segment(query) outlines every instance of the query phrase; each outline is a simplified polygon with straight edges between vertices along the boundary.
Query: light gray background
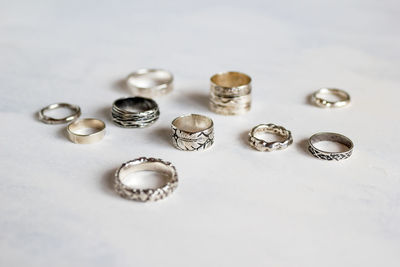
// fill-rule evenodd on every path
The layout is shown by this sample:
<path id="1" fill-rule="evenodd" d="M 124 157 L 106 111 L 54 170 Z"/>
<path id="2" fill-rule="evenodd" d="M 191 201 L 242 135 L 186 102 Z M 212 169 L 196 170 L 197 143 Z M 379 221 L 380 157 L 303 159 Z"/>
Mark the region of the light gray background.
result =
<path id="1" fill-rule="evenodd" d="M 396 267 L 400 266 L 400 199 L 399 134 L 400 62 L 399 1 L 204 1 L 0 1 L 0 87 L 1 93 L 0 176 L 0 266 L 9 266 L 335 266 L 375 266 Z M 121 129 L 111 123 L 108 116 L 113 99 L 129 95 L 121 82 L 129 72 L 142 67 L 168 68 L 175 76 L 175 89 L 172 94 L 157 99 L 162 113 L 158 122 L 150 128 L 137 130 Z M 180 180 L 179 188 L 171 197 L 156 203 L 135 203 L 121 198 L 112 191 L 112 175 L 121 163 L 140 156 L 153 156 L 169 160 L 177 166 Z M 206 106 L 210 75 L 223 70 L 239 70 L 253 76 L 253 110 L 244 116 L 226 117 L 210 112 Z M 36 120 L 35 113 L 45 105 L 62 101 L 81 105 L 84 117 L 97 117 L 107 122 L 107 133 L 102 142 L 91 145 L 76 145 L 67 140 L 64 133 L 65 126 L 46 125 Z M 176 150 L 169 142 L 169 124 L 174 117 L 193 112 L 211 116 L 216 124 L 216 144 L 204 153 L 190 153 Z M 336 131 L 349 137 L 355 142 L 355 151 L 351 159 L 341 162 L 326 162 L 315 159 L 306 152 L 305 140 L 317 131 Z M 244 139 L 250 127 L 263 122 L 270 122 L 285 126 L 293 132 L 295 143 L 286 150 L 272 153 L 261 153 L 248 147 Z M 349 108 L 325 110 L 307 104 L 307 95 L 323 85 L 347 89 L 354 100 Z"/>

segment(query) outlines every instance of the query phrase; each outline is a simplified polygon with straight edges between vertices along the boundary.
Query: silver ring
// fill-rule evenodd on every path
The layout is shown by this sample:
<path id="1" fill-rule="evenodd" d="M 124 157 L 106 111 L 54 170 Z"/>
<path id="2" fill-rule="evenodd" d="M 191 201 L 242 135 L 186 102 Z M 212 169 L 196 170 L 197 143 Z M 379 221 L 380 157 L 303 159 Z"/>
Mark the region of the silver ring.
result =
<path id="1" fill-rule="evenodd" d="M 214 141 L 214 128 L 213 121 L 209 118 L 205 116 L 197 114 L 190 114 L 175 118 L 171 123 L 172 135 L 172 139 L 173 145 L 177 148 L 181 150 L 190 151 L 197 151 L 204 150 L 208 148 L 213 145 Z"/>
<path id="2" fill-rule="evenodd" d="M 281 126 L 278 126 L 274 124 L 261 124 L 254 127 L 249 133 L 249 139 L 248 139 L 250 146 L 260 151 L 271 151 L 283 149 L 287 148 L 291 144 L 293 143 L 293 139 L 290 131 Z M 275 134 L 283 138 L 283 140 L 281 141 L 268 142 L 268 141 L 256 137 L 257 133 L 266 133 L 264 132 Z"/>
<path id="3" fill-rule="evenodd" d="M 160 69 L 141 69 L 132 73 L 127 77 L 126 82 L 127 86 L 131 91 L 135 95 L 146 97 L 155 97 L 169 93 L 173 90 L 173 75 L 168 71 Z"/>
<path id="4" fill-rule="evenodd" d="M 327 132 L 323 132 L 314 134 L 310 137 L 308 142 L 309 144 L 308 149 L 311 154 L 315 157 L 319 159 L 326 160 L 336 160 L 336 161 L 349 158 L 352 154 L 354 145 L 352 141 L 345 136 L 340 134 Z M 347 147 L 347 150 L 340 152 L 332 152 L 324 151 L 315 147 L 316 142 L 317 143 L 321 141 L 329 141 L 339 143 Z"/>
<path id="5" fill-rule="evenodd" d="M 81 114 L 81 110 L 79 106 L 66 103 L 56 103 L 47 106 L 43 108 L 38 112 L 39 120 L 47 124 L 60 124 L 70 122 L 78 118 Z M 58 108 L 66 108 L 71 110 L 72 114 L 63 118 L 59 118 L 59 119 L 55 118 L 45 115 L 46 112 L 52 110 L 56 109 Z"/>
<path id="6" fill-rule="evenodd" d="M 141 157 L 127 162 L 122 164 L 122 166 L 116 171 L 115 176 L 115 191 L 121 196 L 127 199 L 145 202 L 150 201 L 155 201 L 160 200 L 168 196 L 177 188 L 178 182 L 178 178 L 176 169 L 170 162 L 164 161 L 160 159 L 152 158 Z M 154 171 L 158 172 L 166 177 L 167 181 L 163 186 L 154 189 L 152 188 L 143 189 L 135 188 L 128 186 L 123 183 L 124 178 L 128 175 L 135 172 L 139 172 L 140 171 Z"/>
<path id="7" fill-rule="evenodd" d="M 209 104 L 211 110 L 219 114 L 228 115 L 236 115 L 243 114 L 249 111 L 251 107 L 251 78 L 247 75 L 243 73 L 237 72 L 222 72 L 212 76 L 210 79 L 211 83 L 210 89 Z"/>
<path id="8" fill-rule="evenodd" d="M 157 121 L 159 117 L 160 113 L 159 108 L 157 104 L 154 100 L 146 98 L 140 97 L 130 97 L 128 98 L 124 98 L 118 99 L 113 103 L 112 108 L 112 119 L 115 124 L 122 127 L 127 128 L 141 128 L 149 126 Z"/>
<path id="9" fill-rule="evenodd" d="M 94 143 L 100 141 L 104 137 L 105 133 L 105 129 L 106 127 L 104 122 L 100 120 L 91 118 L 85 118 L 73 122 L 67 126 L 68 138 L 73 142 L 79 144 L 87 144 Z"/>
<path id="10" fill-rule="evenodd" d="M 326 108 L 332 108 L 343 107 L 349 104 L 350 102 L 350 95 L 346 92 L 343 90 L 335 88 L 322 88 L 315 92 L 311 95 L 311 100 L 316 106 Z M 341 99 L 336 101 L 330 101 L 324 97 L 329 96 L 329 95 L 337 97 Z"/>

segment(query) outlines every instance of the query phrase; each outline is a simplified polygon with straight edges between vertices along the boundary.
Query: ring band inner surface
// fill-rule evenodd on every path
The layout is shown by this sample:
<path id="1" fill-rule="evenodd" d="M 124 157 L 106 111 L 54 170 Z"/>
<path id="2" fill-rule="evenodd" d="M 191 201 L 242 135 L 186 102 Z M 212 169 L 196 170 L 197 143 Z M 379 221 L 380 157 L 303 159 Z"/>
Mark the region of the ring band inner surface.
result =
<path id="1" fill-rule="evenodd" d="M 162 70 L 151 69 L 149 70 L 145 70 L 139 71 L 130 75 L 128 78 L 128 82 L 132 85 L 138 88 L 151 88 L 170 83 L 172 80 L 172 76 L 168 71 Z"/>
<path id="2" fill-rule="evenodd" d="M 158 173 L 164 176 L 170 178 L 173 174 L 173 172 L 171 168 L 161 163 L 157 162 L 150 162 L 148 163 L 134 164 L 130 164 L 123 167 L 119 172 L 119 178 L 122 183 L 123 183 L 125 178 L 132 174 L 139 172 L 146 171 L 153 171 Z M 168 182 L 166 178 L 165 184 Z"/>
<path id="3" fill-rule="evenodd" d="M 318 134 L 311 137 L 310 142 L 313 145 L 319 143 L 317 142 L 325 141 L 329 141 L 339 143 L 346 146 L 347 148 L 351 149 L 353 146 L 353 144 L 351 140 L 341 135 L 328 133 L 321 133 L 323 134 Z"/>
<path id="4" fill-rule="evenodd" d="M 244 86 L 242 85 L 247 85 L 251 82 L 251 78 L 247 75 L 243 73 L 235 72 L 228 72 L 224 73 L 216 74 L 215 75 L 211 77 L 211 81 L 218 86 L 230 88 L 235 87 Z"/>
<path id="5" fill-rule="evenodd" d="M 120 109 L 130 112 L 142 112 L 153 109 L 155 107 L 155 103 L 150 99 L 148 99 L 140 97 L 133 97 L 131 98 L 119 99 L 115 101 L 114 105 Z"/>
<path id="6" fill-rule="evenodd" d="M 316 92 L 315 96 L 318 98 L 329 101 L 334 102 L 338 102 L 345 101 L 349 100 L 349 95 L 345 92 L 339 89 L 335 89 L 323 88 Z M 332 98 L 336 98 L 337 99 L 332 99 Z"/>
<path id="7" fill-rule="evenodd" d="M 206 130 L 213 126 L 213 123 L 211 119 L 201 115 L 193 114 L 191 115 L 184 116 L 176 119 L 172 122 L 173 125 L 180 130 L 187 132 L 194 133 Z"/>
<path id="8" fill-rule="evenodd" d="M 93 134 L 101 131 L 105 129 L 105 125 L 102 121 L 95 119 L 85 119 L 73 123 L 68 126 L 70 131 L 74 134 L 76 135 L 85 136 Z"/>

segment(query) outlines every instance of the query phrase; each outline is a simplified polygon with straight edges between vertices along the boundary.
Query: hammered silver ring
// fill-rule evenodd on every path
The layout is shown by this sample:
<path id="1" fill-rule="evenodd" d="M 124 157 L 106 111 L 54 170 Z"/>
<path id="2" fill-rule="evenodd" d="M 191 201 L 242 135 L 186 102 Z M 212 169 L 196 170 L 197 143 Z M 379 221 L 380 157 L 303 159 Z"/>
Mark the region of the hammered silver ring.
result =
<path id="1" fill-rule="evenodd" d="M 115 182 L 114 187 L 116 192 L 121 196 L 127 199 L 143 202 L 156 201 L 163 199 L 170 195 L 178 186 L 178 177 L 176 169 L 171 163 L 157 158 L 140 157 L 136 159 L 123 163 L 119 169 L 115 172 Z M 139 172 L 142 171 L 155 171 L 165 176 L 166 178 L 166 183 L 158 188 L 148 188 L 144 189 L 134 188 L 124 184 L 124 179 L 131 173 Z"/>
<path id="2" fill-rule="evenodd" d="M 257 150 L 265 152 L 266 151 L 271 151 L 284 149 L 294 142 L 293 141 L 292 135 L 290 131 L 281 126 L 279 126 L 269 123 L 271 124 L 260 124 L 252 128 L 252 129 L 249 133 L 248 141 L 251 147 L 255 148 Z M 266 133 L 276 134 L 284 139 L 281 141 L 276 141 L 270 142 L 266 140 L 256 137 L 257 133 Z"/>

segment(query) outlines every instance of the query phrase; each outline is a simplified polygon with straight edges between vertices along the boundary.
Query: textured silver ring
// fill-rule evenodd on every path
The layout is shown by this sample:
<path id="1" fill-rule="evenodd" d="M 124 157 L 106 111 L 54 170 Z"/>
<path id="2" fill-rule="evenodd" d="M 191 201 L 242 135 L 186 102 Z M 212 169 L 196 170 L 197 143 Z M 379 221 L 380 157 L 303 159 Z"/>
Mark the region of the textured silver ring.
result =
<path id="1" fill-rule="evenodd" d="M 286 148 L 293 143 L 293 139 L 290 131 L 281 126 L 278 126 L 274 124 L 261 124 L 252 128 L 252 129 L 249 133 L 249 137 L 248 139 L 250 146 L 260 151 L 271 151 L 278 150 Z M 269 142 L 255 136 L 259 133 L 269 133 L 276 134 L 284 139 L 280 141 Z"/>
<path id="2" fill-rule="evenodd" d="M 115 124 L 122 127 L 127 128 L 141 128 L 149 126 L 158 120 L 160 113 L 159 108 L 157 104 L 154 100 L 146 98 L 140 97 L 130 97 L 118 99 L 113 103 L 112 108 L 112 119 Z"/>
<path id="3" fill-rule="evenodd" d="M 232 72 L 224 72 L 218 73 L 214 75 L 210 78 L 211 83 L 210 87 L 209 106 L 211 110 L 219 114 L 228 115 L 236 115 L 243 114 L 249 111 L 251 107 L 251 93 L 252 89 L 251 82 L 251 78 L 247 75 L 243 73 L 230 71 Z"/>
<path id="4" fill-rule="evenodd" d="M 47 124 L 60 124 L 70 122 L 78 118 L 81 114 L 81 110 L 79 106 L 66 103 L 56 103 L 47 106 L 43 108 L 38 112 L 39 120 Z M 63 118 L 55 118 L 45 115 L 46 112 L 52 110 L 57 109 L 59 108 L 66 108 L 71 110 L 72 114 Z"/>
<path id="5" fill-rule="evenodd" d="M 68 125 L 67 128 L 68 138 L 73 142 L 79 144 L 89 144 L 94 143 L 100 141 L 104 137 L 105 133 L 105 129 L 106 127 L 104 122 L 100 120 L 91 118 L 85 118 L 83 119 L 77 120 Z"/>
<path id="6" fill-rule="evenodd" d="M 122 164 L 122 166 L 115 172 L 115 182 L 114 187 L 116 192 L 121 196 L 127 199 L 145 202 L 150 201 L 155 201 L 160 200 L 168 196 L 177 188 L 178 182 L 178 178 L 176 168 L 169 162 L 155 158 L 140 157 Z M 148 188 L 146 189 L 134 188 L 124 184 L 124 178 L 130 174 L 138 171 L 155 171 L 166 177 L 166 183 L 158 188 Z"/>
<path id="7" fill-rule="evenodd" d="M 309 144 L 308 149 L 311 154 L 315 157 L 319 159 L 326 160 L 330 160 L 328 161 L 334 160 L 338 161 L 340 160 L 349 158 L 352 154 L 354 145 L 352 141 L 347 137 L 338 133 L 324 132 L 314 134 L 310 137 L 308 142 Z M 340 152 L 332 152 L 324 151 L 315 147 L 316 142 L 317 143 L 321 141 L 329 141 L 339 143 L 348 148 L 344 151 Z"/>
<path id="8" fill-rule="evenodd" d="M 173 145 L 177 148 L 181 150 L 190 151 L 197 151 L 204 150 L 208 148 L 213 145 L 214 141 L 214 125 L 212 120 L 208 117 L 202 115 L 196 114 L 190 114 L 175 118 L 171 123 L 172 135 L 172 139 Z"/>
<path id="9" fill-rule="evenodd" d="M 141 69 L 132 73 L 127 77 L 126 82 L 127 86 L 131 91 L 135 95 L 146 97 L 156 97 L 162 95 L 167 94 L 173 90 L 173 75 L 168 71 L 160 69 Z"/>
<path id="10" fill-rule="evenodd" d="M 350 95 L 346 92 L 343 90 L 335 88 L 322 88 L 312 94 L 311 96 L 311 100 L 316 106 L 326 108 L 332 108 L 343 107 L 349 104 L 350 102 Z M 327 99 L 326 100 L 326 96 L 335 96 L 341 99 L 335 101 L 331 101 Z"/>

